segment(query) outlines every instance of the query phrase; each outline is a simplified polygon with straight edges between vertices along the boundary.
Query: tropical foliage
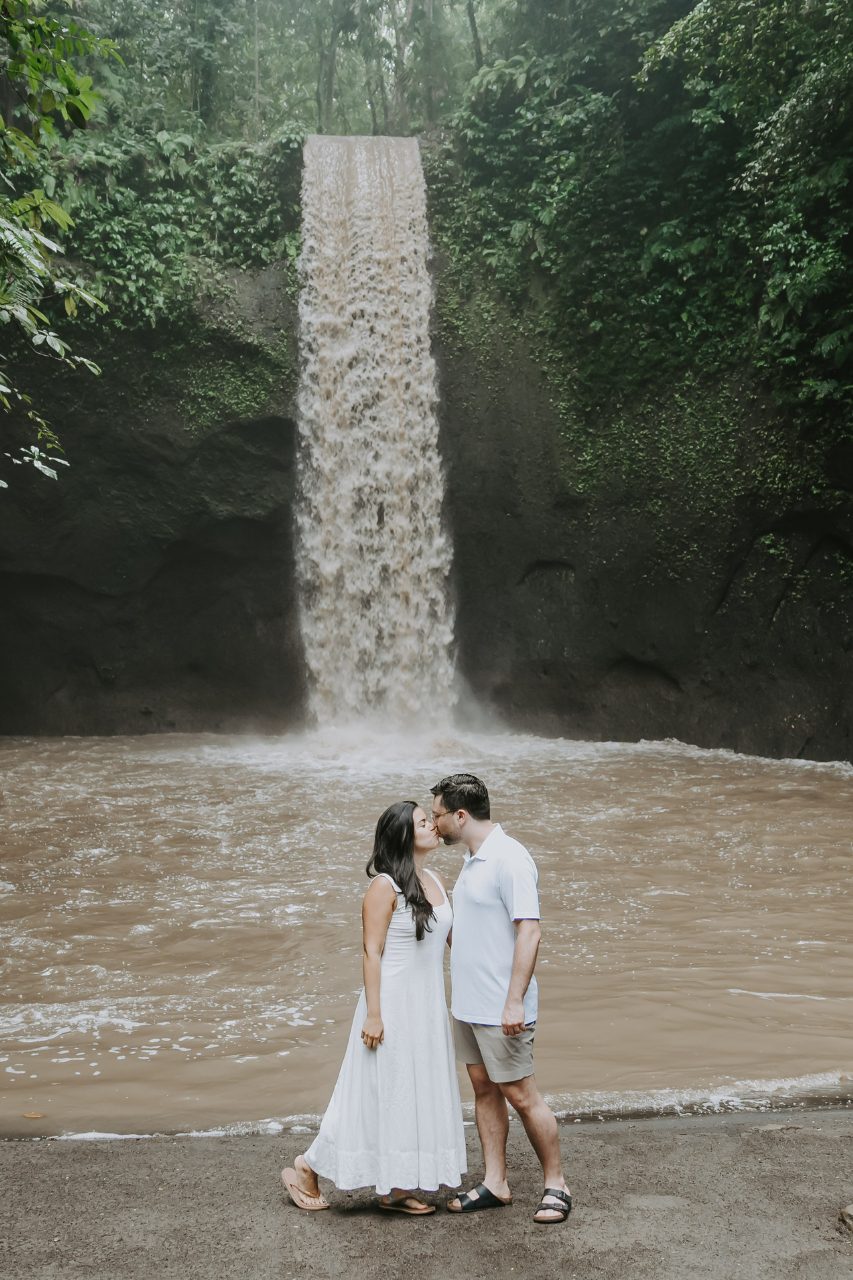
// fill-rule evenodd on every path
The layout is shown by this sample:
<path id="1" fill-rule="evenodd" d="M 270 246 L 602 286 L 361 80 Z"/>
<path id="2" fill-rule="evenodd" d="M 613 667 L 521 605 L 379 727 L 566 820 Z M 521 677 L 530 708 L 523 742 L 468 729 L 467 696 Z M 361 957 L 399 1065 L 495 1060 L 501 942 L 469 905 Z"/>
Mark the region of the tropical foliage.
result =
<path id="1" fill-rule="evenodd" d="M 78 68 L 86 58 L 116 56 L 111 41 L 100 39 L 74 21 L 45 12 L 31 0 L 0 0 L 0 155 L 3 159 L 5 188 L 0 191 L 0 322 L 28 340 L 31 348 L 71 366 L 83 365 L 96 373 L 94 363 L 75 353 L 53 328 L 50 304 L 59 301 L 66 316 L 74 316 L 80 303 L 103 306 L 78 280 L 57 265 L 58 246 L 45 231 L 52 225 L 65 233 L 73 224 L 66 211 L 52 197 L 50 181 L 17 191 L 7 172 L 36 172 L 43 152 L 62 132 L 85 128 L 96 101 L 91 77 Z M 46 459 L 46 450 L 59 444 L 27 392 L 16 385 L 7 358 L 0 367 L 0 405 L 6 411 L 20 406 L 43 449 L 33 443 L 19 447 L 12 461 L 21 465 L 26 462 L 55 479 L 56 472 Z"/>
<path id="2" fill-rule="evenodd" d="M 540 350 L 578 410 L 590 416 L 681 376 L 741 369 L 806 432 L 833 440 L 848 429 L 853 365 L 853 198 L 853 10 L 846 0 L 382 0 L 178 0 L 166 7 L 146 0 L 0 0 L 0 138 L 9 182 L 0 200 L 0 318 L 29 345 L 75 364 L 64 327 L 85 303 L 87 328 L 107 302 L 106 328 L 160 325 L 181 316 L 206 273 L 294 258 L 298 247 L 299 143 L 305 131 L 426 133 L 435 232 L 463 300 L 481 286 L 497 292 L 540 341 Z M 27 405 L 6 366 L 0 395 L 7 406 Z M 31 423 L 50 442 L 34 404 Z"/>
<path id="3" fill-rule="evenodd" d="M 436 169 L 442 192 L 436 206 L 448 241 L 485 260 L 503 290 L 520 302 L 546 297 L 542 322 L 577 374 L 575 385 L 592 403 L 688 364 L 696 370 L 739 364 L 760 373 L 780 402 L 797 404 L 806 417 L 848 421 L 853 367 L 853 192 L 853 10 L 839 0 L 704 0 L 696 5 L 636 0 L 579 0 L 561 5 L 530 5 L 540 19 L 523 53 L 507 49 L 473 78 Z M 561 31 L 563 49 L 553 52 Z"/>

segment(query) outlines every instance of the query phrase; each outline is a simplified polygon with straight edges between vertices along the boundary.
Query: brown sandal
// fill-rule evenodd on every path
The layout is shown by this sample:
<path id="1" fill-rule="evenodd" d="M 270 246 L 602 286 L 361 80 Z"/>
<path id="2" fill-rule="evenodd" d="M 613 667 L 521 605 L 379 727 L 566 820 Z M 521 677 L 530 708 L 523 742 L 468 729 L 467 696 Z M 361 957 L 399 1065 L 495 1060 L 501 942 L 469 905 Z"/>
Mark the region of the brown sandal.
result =
<path id="1" fill-rule="evenodd" d="M 298 1175 L 296 1170 L 292 1168 L 285 1168 L 281 1174 L 281 1180 L 293 1204 L 304 1211 L 320 1211 L 330 1207 L 327 1201 L 320 1195 L 313 1196 L 303 1190 L 298 1184 Z"/>
<path id="2" fill-rule="evenodd" d="M 397 1198 L 388 1196 L 377 1199 L 377 1205 L 381 1210 L 401 1213 L 413 1216 L 425 1216 L 435 1212 L 435 1206 L 426 1203 L 413 1196 L 405 1196 Z"/>

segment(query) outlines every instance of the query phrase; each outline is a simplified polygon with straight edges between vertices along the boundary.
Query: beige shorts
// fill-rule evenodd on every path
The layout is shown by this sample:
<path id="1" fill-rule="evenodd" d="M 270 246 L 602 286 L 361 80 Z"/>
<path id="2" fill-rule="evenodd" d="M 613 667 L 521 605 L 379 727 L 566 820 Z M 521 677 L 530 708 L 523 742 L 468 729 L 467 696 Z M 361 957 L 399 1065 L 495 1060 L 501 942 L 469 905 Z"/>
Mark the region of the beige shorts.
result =
<path id="1" fill-rule="evenodd" d="M 452 1021 L 455 1046 L 457 1060 L 467 1065 L 484 1065 L 490 1079 L 496 1083 L 506 1083 L 529 1077 L 534 1073 L 533 1058 L 533 1047 L 535 1023 L 529 1024 L 522 1033 L 512 1037 L 504 1035 L 500 1026 L 462 1022 L 453 1017 Z"/>

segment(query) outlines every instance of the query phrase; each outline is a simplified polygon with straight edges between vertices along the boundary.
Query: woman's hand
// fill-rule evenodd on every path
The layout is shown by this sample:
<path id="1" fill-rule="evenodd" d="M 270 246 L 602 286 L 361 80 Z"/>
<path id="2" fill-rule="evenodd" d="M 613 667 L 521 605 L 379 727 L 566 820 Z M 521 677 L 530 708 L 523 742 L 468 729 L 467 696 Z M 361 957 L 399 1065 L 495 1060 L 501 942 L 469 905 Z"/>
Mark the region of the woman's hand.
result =
<path id="1" fill-rule="evenodd" d="M 365 1021 L 361 1034 L 361 1038 L 363 1042 L 368 1049 L 373 1050 L 384 1041 L 384 1027 L 381 1017 L 377 1015 L 368 1015 Z"/>

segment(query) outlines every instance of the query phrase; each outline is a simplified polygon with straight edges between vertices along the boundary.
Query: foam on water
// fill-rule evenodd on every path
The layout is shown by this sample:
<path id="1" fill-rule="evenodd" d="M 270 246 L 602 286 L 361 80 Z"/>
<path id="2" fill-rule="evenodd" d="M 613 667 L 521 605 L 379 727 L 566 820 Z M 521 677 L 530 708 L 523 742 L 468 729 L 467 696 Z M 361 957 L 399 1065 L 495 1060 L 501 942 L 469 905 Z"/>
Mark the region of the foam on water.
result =
<path id="1" fill-rule="evenodd" d="M 765 1000 L 801 1000 L 826 1001 L 827 997 L 819 995 L 801 993 L 752 991 L 738 988 L 727 988 L 729 994 L 750 996 Z"/>
<path id="2" fill-rule="evenodd" d="M 573 1094 L 547 1094 L 546 1100 L 561 1123 L 575 1120 L 600 1122 L 672 1116 L 685 1117 L 720 1114 L 782 1111 L 805 1107 L 853 1107 L 853 1075 L 840 1071 L 777 1079 L 736 1081 L 700 1089 L 666 1089 L 617 1093 L 589 1091 Z M 171 1132 L 116 1133 L 104 1131 L 63 1132 L 54 1136 L 56 1140 L 94 1141 L 137 1140 L 164 1138 L 208 1138 L 313 1134 L 319 1127 L 321 1116 L 316 1113 L 303 1113 Z M 473 1106 L 469 1103 L 463 1107 L 466 1126 L 471 1127 L 474 1121 Z"/>
<path id="3" fill-rule="evenodd" d="M 439 731 L 411 729 L 397 732 L 371 722 L 368 716 L 355 723 L 335 724 L 282 737 L 239 737 L 200 735 L 192 737 L 193 748 L 201 757 L 220 764 L 227 760 L 250 764 L 262 774 L 278 775 L 283 767 L 307 770 L 329 769 L 355 779 L 399 775 L 400 766 L 432 768 L 478 759 L 481 769 L 491 763 L 515 763 L 522 766 L 558 759 L 566 766 L 612 759 L 654 759 L 735 765 L 747 770 L 754 766 L 766 766 L 796 775 L 804 773 L 853 779 L 853 764 L 842 761 L 814 761 L 791 757 L 770 761 L 763 757 L 738 754 L 727 749 L 704 749 L 672 739 L 644 740 L 628 743 L 613 741 L 580 741 L 561 737 L 545 738 L 506 731 L 476 732 L 450 724 Z M 139 739 L 133 758 L 178 763 L 186 759 L 186 746 L 181 750 L 180 735 L 171 735 L 165 740 Z M 615 805 L 595 818 L 604 820 L 623 811 L 623 806 Z M 115 739 L 89 740 L 110 745 Z"/>

